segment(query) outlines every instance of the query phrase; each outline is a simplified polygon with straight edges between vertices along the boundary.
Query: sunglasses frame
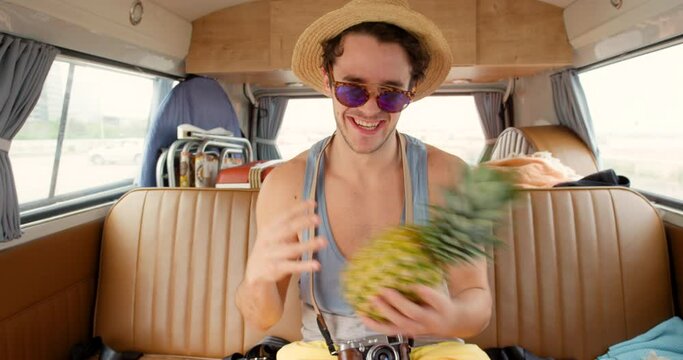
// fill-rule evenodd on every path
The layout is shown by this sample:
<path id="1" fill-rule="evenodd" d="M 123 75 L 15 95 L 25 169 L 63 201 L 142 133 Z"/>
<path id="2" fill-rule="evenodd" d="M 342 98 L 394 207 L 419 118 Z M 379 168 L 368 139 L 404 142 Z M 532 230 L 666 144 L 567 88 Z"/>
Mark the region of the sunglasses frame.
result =
<path id="1" fill-rule="evenodd" d="M 368 84 L 357 83 L 353 82 L 337 81 L 334 78 L 332 71 L 328 71 L 327 73 L 329 77 L 330 83 L 335 98 L 343 105 L 351 108 L 360 107 L 366 104 L 370 100 L 371 96 L 370 92 L 368 90 Z M 375 98 L 378 108 L 388 113 L 397 113 L 403 111 L 412 101 L 415 95 L 415 89 L 411 90 L 407 90 L 385 85 L 376 85 L 378 90 Z M 337 95 L 337 88 L 340 86 L 351 86 L 363 90 L 368 100 L 357 106 L 350 106 L 344 103 Z M 401 110 L 395 111 L 387 111 L 380 106 L 379 97 L 386 93 L 399 93 L 404 95 L 410 100 Z"/>

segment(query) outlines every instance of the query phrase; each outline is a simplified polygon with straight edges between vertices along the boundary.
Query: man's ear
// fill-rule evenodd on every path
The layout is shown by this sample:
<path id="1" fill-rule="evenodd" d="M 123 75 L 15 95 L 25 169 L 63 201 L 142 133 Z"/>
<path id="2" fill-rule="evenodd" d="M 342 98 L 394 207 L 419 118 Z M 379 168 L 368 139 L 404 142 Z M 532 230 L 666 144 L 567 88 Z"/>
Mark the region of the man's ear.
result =
<path id="1" fill-rule="evenodd" d="M 321 71 L 323 79 L 323 85 L 322 83 L 323 92 L 326 96 L 331 97 L 331 93 L 329 76 L 327 71 L 326 71 L 324 67 L 321 67 Z"/>

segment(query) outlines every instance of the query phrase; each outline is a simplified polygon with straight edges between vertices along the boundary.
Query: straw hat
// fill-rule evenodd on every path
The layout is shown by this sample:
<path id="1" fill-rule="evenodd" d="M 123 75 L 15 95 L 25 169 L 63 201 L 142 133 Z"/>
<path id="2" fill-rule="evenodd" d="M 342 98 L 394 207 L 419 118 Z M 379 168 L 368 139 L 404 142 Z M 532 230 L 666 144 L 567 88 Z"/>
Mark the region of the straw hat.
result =
<path id="1" fill-rule="evenodd" d="M 292 60 L 292 68 L 295 75 L 307 85 L 323 93 L 323 76 L 321 71 L 323 50 L 321 44 L 326 40 L 333 38 L 349 27 L 365 22 L 386 22 L 400 27 L 417 37 L 430 55 L 431 59 L 425 73 L 425 78 L 417 84 L 416 89 L 415 100 L 425 97 L 437 89 L 444 81 L 451 67 L 452 57 L 448 44 L 442 33 L 434 23 L 423 15 L 410 9 L 407 0 L 352 0 L 341 8 L 326 14 L 315 21 L 301 34 L 294 49 Z"/>

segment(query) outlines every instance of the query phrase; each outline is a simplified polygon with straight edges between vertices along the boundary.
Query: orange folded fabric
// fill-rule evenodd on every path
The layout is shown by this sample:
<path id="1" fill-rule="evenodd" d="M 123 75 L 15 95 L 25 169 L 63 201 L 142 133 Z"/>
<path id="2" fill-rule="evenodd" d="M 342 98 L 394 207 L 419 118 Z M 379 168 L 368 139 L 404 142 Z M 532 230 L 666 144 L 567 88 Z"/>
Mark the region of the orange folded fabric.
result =
<path id="1" fill-rule="evenodd" d="M 482 164 L 484 166 L 506 172 L 512 172 L 518 186 L 522 188 L 546 188 L 551 187 L 558 183 L 577 180 L 581 177 L 572 169 L 561 163 L 559 159 L 555 158 L 548 152 L 538 152 L 531 155 L 516 156 L 508 158 L 489 161 Z"/>

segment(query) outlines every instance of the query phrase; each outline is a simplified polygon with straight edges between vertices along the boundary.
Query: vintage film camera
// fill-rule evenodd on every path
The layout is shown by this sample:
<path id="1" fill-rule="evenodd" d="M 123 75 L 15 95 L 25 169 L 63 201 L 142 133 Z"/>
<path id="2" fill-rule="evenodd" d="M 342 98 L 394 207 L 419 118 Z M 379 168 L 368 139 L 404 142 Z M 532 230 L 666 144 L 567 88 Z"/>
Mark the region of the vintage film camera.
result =
<path id="1" fill-rule="evenodd" d="M 345 360 L 399 360 L 403 359 L 408 360 L 411 347 L 409 340 L 400 336 L 395 337 L 379 336 L 371 336 L 363 338 L 339 343 L 338 359 Z"/>

